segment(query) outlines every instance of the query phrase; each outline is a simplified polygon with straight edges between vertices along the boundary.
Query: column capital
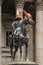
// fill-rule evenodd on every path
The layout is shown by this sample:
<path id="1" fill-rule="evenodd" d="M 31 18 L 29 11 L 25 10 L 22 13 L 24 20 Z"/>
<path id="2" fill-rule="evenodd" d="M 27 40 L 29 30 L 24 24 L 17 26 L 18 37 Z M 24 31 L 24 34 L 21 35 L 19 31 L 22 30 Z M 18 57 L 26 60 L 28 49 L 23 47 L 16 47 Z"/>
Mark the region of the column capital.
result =
<path id="1" fill-rule="evenodd" d="M 37 4 L 36 10 L 39 11 L 43 11 L 43 0 L 37 0 L 36 6 Z"/>
<path id="2" fill-rule="evenodd" d="M 2 0 L 0 0 L 0 6 L 2 4 Z"/>
<path id="3" fill-rule="evenodd" d="M 43 6 L 43 0 L 37 0 L 37 4 L 36 2 L 37 6 Z"/>

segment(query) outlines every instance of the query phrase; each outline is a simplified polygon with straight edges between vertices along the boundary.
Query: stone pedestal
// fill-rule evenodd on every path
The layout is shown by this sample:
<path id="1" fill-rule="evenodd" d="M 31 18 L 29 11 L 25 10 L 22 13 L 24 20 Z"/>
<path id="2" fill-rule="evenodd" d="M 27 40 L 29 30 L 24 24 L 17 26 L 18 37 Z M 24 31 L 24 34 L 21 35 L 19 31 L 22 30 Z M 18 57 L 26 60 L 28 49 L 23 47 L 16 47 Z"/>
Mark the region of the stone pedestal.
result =
<path id="1" fill-rule="evenodd" d="M 27 62 L 14 62 L 7 64 L 10 65 L 39 65 L 34 62 L 28 61 L 29 62 L 25 61 Z"/>

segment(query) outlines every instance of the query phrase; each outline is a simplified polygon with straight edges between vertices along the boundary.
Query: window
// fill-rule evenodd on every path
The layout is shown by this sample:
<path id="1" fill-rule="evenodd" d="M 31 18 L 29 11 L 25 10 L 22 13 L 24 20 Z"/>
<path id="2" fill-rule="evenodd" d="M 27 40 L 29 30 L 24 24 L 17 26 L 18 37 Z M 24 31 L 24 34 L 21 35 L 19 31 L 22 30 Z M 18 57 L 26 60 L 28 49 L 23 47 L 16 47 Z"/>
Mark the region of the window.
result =
<path id="1" fill-rule="evenodd" d="M 10 36 L 12 32 L 11 31 L 7 31 L 6 34 L 6 46 L 9 46 L 10 44 L 10 37 L 8 36 Z"/>

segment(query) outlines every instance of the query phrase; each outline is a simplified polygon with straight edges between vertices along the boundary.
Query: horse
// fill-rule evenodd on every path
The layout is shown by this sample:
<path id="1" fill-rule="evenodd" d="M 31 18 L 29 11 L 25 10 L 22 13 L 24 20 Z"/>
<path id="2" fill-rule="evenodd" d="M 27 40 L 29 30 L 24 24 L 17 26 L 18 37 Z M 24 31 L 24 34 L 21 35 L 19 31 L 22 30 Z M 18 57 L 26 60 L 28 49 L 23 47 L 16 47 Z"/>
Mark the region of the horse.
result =
<path id="1" fill-rule="evenodd" d="M 27 53 L 28 55 L 28 50 L 29 44 L 28 46 L 29 37 L 27 33 L 26 28 L 27 24 L 29 24 L 34 25 L 35 23 L 30 17 L 29 19 L 25 19 L 18 21 L 14 21 L 12 24 L 13 29 L 12 36 L 12 41 L 10 45 L 11 53 L 11 55 L 14 61 L 16 53 L 18 50 L 19 47 L 20 49 L 20 61 L 22 61 L 22 46 L 25 45 L 25 51 L 26 49 L 25 55 L 26 53 L 25 58 L 25 60 L 28 60 Z M 13 43 L 15 48 L 14 55 L 13 53 Z"/>

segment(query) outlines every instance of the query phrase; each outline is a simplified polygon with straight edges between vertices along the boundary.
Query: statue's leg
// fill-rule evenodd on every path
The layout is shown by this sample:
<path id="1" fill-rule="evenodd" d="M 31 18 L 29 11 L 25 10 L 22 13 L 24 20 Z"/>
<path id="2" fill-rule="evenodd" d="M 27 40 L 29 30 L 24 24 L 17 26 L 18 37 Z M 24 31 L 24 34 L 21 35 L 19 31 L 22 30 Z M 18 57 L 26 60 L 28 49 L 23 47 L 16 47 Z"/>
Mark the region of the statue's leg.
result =
<path id="1" fill-rule="evenodd" d="M 20 46 L 20 61 L 22 61 L 22 46 Z"/>
<path id="2" fill-rule="evenodd" d="M 18 46 L 15 46 L 14 56 L 13 57 L 13 61 L 15 58 L 16 53 L 18 50 Z"/>

